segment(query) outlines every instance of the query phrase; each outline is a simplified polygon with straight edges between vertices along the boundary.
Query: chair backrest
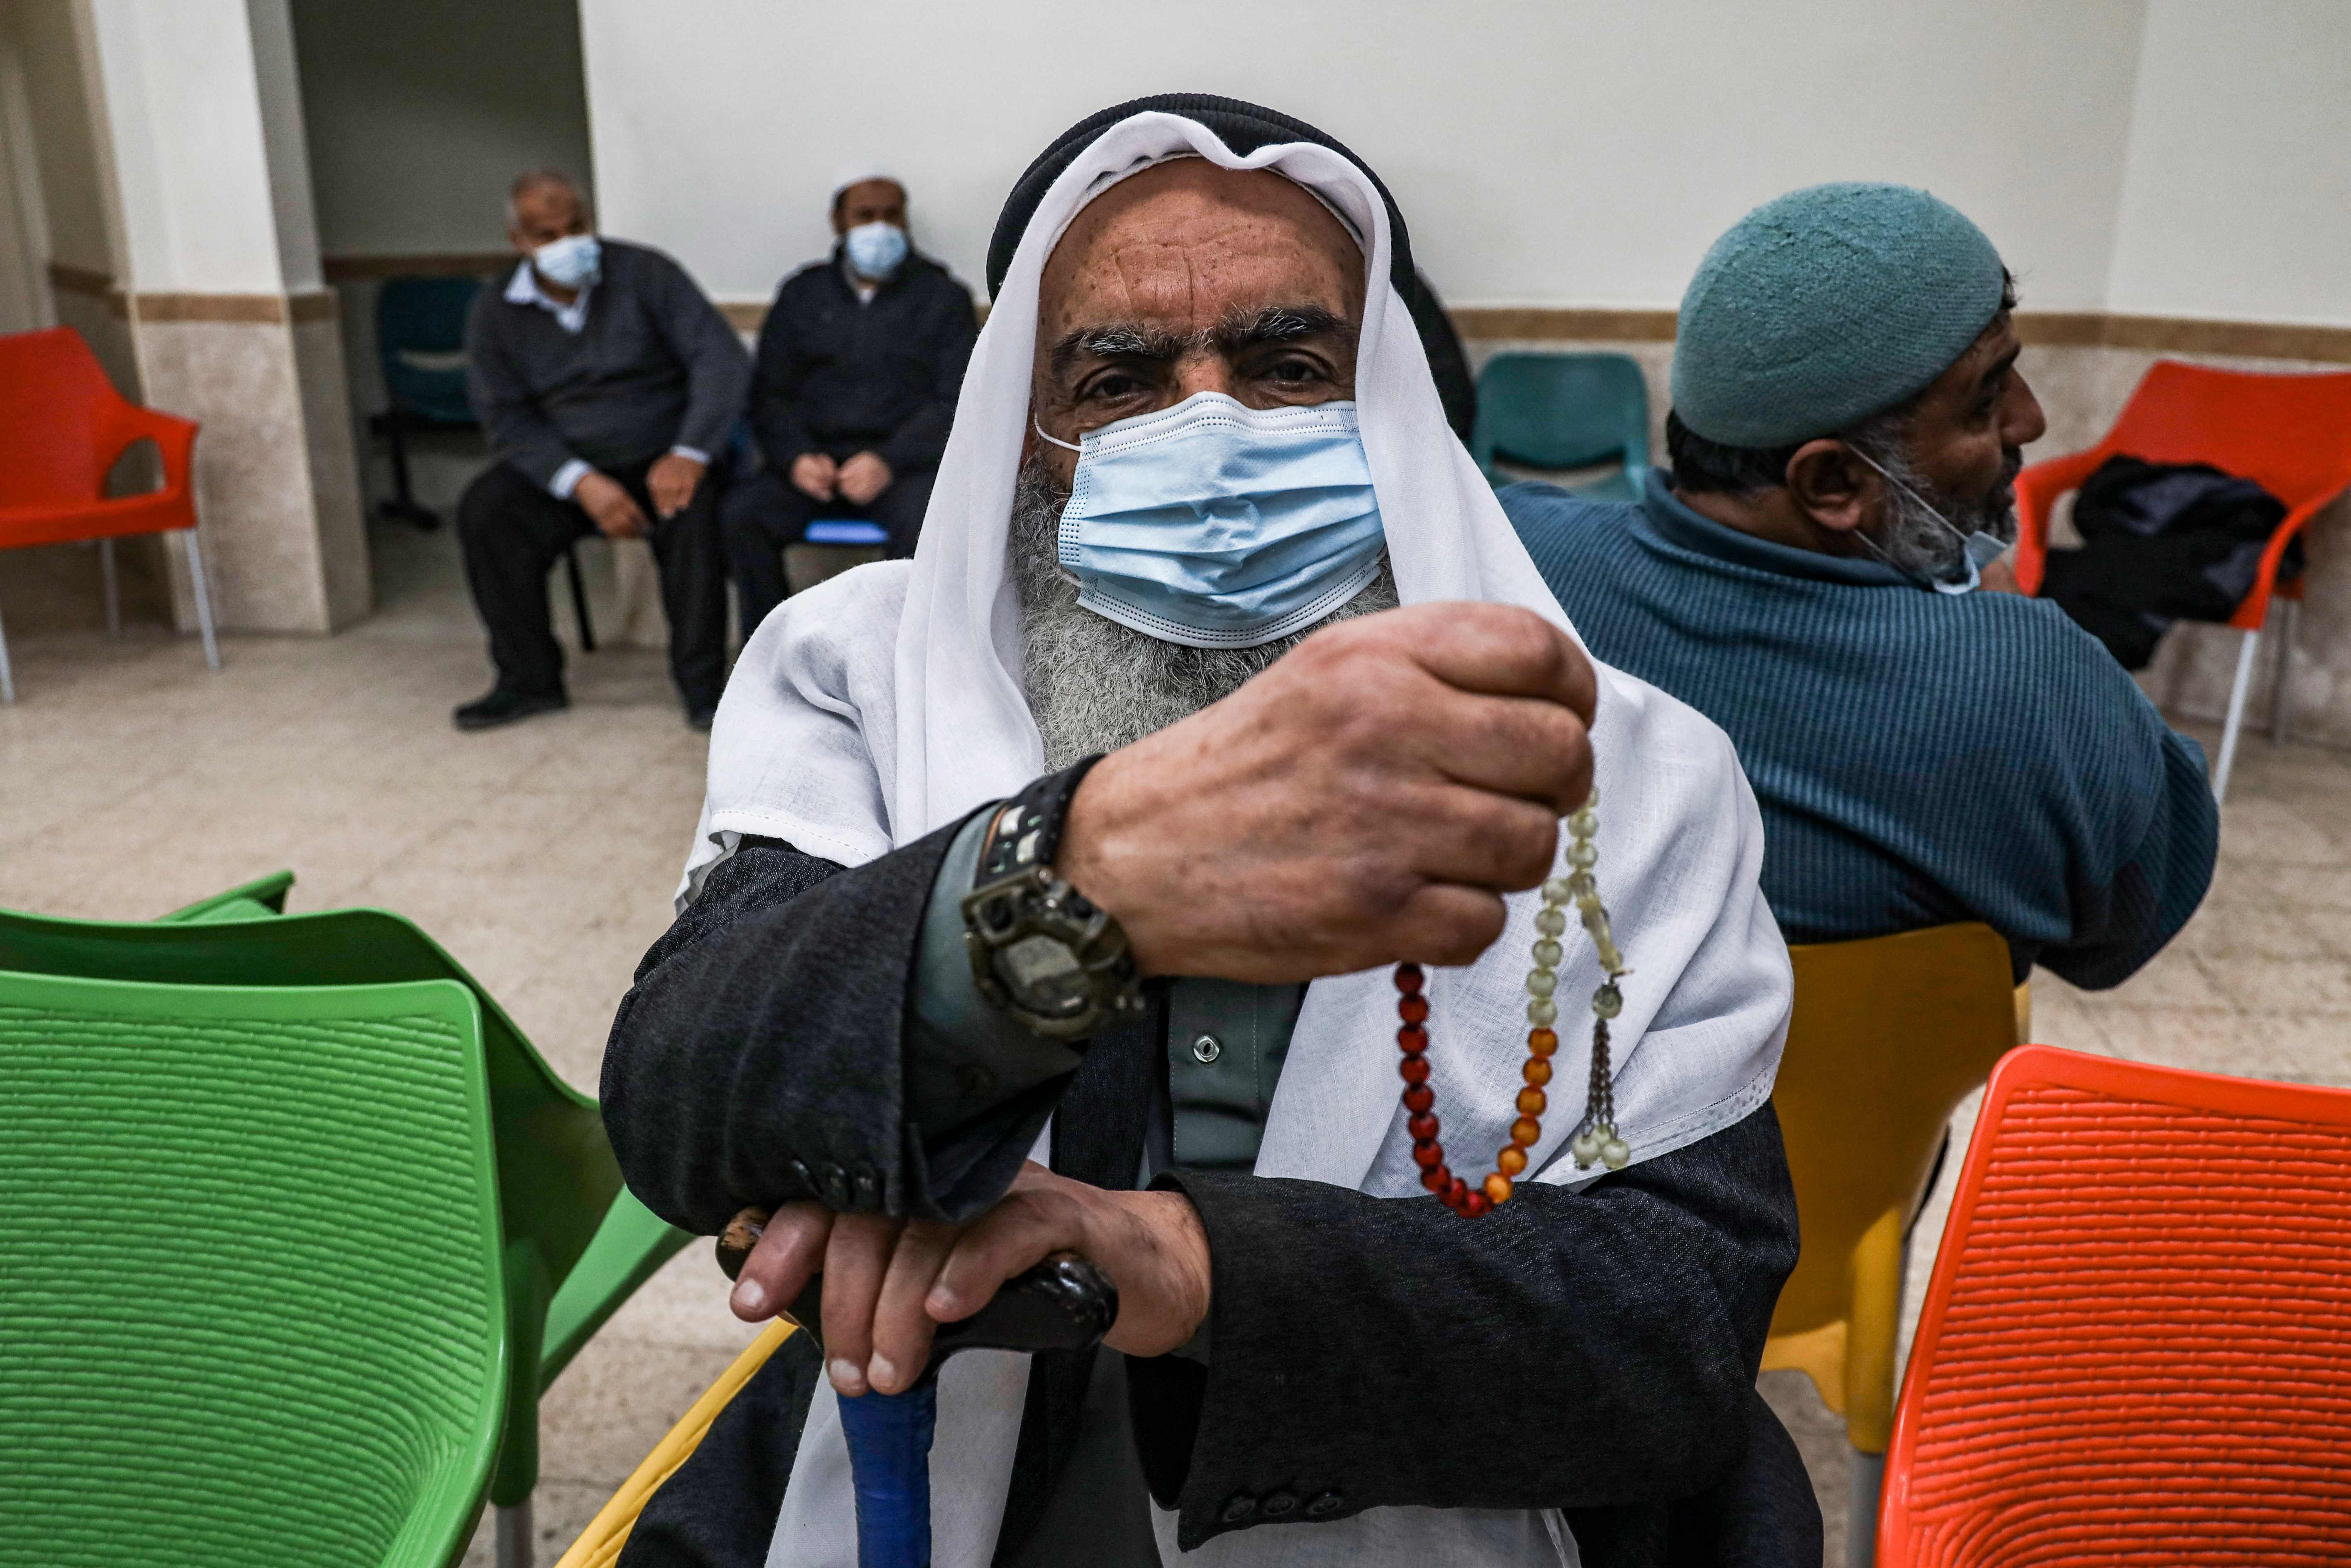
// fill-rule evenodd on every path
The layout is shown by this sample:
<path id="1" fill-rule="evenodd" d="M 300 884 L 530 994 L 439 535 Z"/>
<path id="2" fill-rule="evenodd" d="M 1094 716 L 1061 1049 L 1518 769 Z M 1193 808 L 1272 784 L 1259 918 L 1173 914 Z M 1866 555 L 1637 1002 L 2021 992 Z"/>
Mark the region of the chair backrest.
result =
<path id="1" fill-rule="evenodd" d="M 1576 468 L 1618 460 L 1635 474 L 1647 461 L 1647 395 L 1640 367 L 1630 356 L 1609 352 L 1505 352 L 1489 359 L 1480 372 L 1471 450 L 1481 467 L 1489 468 L 1498 459 L 1541 468 Z"/>
<path id="2" fill-rule="evenodd" d="M 427 980 L 456 981 L 473 995 L 479 1009 L 496 1136 L 500 1200 L 509 1238 L 531 1241 L 550 1281 L 562 1280 L 589 1244 L 622 1183 L 595 1103 L 557 1076 L 487 991 L 446 952 L 405 918 L 380 910 L 354 909 L 256 919 L 145 924 L 84 921 L 0 911 L 0 970 L 172 984 L 244 987 L 351 986 Z"/>
<path id="3" fill-rule="evenodd" d="M 111 384 L 86 341 L 69 327 L 0 336 L 0 507 L 90 502 L 99 498 L 108 469 L 123 444 L 116 434 L 120 415 L 131 407 Z"/>
<path id="4" fill-rule="evenodd" d="M 396 407 L 409 413 L 441 423 L 465 423 L 473 418 L 466 396 L 463 357 L 466 324 L 482 280 L 470 276 L 400 277 L 385 280 L 378 295 L 376 313 L 377 348 L 387 392 Z"/>
<path id="5" fill-rule="evenodd" d="M 1798 1267 L 1781 1295 L 1772 1333 L 1800 1333 L 1844 1317 L 1849 1304 L 1846 1261 L 1865 1233 L 1890 1211 L 1908 1212 L 1923 1187 L 1953 1110 L 2017 1041 L 2009 945 L 1986 925 L 1966 923 L 1862 940 L 1792 946 L 1795 1000 L 1773 1097 L 1797 1193 L 1802 1249 Z"/>
<path id="6" fill-rule="evenodd" d="M 2255 480 L 2293 508 L 2351 486 L 2351 371 L 2317 374 L 2276 374 L 2220 370 L 2162 360 L 2150 368 L 2098 450 L 2164 463 L 2206 463 Z"/>
<path id="7" fill-rule="evenodd" d="M 1962 1172 L 1918 1329 L 1889 1456 L 1880 1564 L 2227 1564 L 2342 1562 L 2351 1536 L 2351 1092 L 2226 1078 L 2032 1046 L 2014 1051 L 1994 1073 Z"/>
<path id="8" fill-rule="evenodd" d="M 323 990 L 154 986 L 0 973 L 0 1561 L 75 1567 L 293 1563 L 329 1568 L 426 1568 L 454 1561 L 486 1484 L 509 1371 L 489 1117 L 474 998 L 451 982 Z"/>

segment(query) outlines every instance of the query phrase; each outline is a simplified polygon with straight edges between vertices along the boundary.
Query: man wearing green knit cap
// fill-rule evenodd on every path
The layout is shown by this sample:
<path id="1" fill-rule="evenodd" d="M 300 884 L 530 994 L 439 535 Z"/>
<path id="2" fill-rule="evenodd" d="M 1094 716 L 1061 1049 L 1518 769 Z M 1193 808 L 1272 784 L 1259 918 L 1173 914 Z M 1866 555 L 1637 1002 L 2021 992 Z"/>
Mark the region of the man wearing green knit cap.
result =
<path id="1" fill-rule="evenodd" d="M 1755 209 L 1715 243 L 1699 265 L 1681 305 L 1667 435 L 1672 468 L 1648 474 L 1638 504 L 1592 504 L 1549 485 L 1514 485 L 1501 497 L 1539 567 L 1593 653 L 1689 703 L 1729 732 L 1761 802 L 1767 833 L 1762 888 L 1790 941 L 1834 941 L 1976 919 L 2003 933 L 2020 981 L 2036 962 L 2085 988 L 2116 986 L 2158 951 L 2192 914 L 2210 880 L 2218 823 L 2199 747 L 2169 728 L 2112 657 L 2052 604 L 1985 590 L 2012 584 L 1995 559 L 2017 533 L 2011 482 L 2045 422 L 2017 366 L 2013 281 L 1991 240 L 1963 214 L 1923 190 L 1845 182 L 1800 190 Z"/>

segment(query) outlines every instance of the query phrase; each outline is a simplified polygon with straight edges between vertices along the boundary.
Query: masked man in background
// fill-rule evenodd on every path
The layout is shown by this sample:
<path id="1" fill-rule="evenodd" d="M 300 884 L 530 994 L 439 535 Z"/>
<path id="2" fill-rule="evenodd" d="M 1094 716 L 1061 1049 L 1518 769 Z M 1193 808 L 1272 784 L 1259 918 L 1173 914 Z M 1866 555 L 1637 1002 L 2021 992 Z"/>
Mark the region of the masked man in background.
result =
<path id="1" fill-rule="evenodd" d="M 483 289 L 466 328 L 468 395 L 497 460 L 470 485 L 459 505 L 459 527 L 469 586 L 488 632 L 496 686 L 454 714 L 459 729 L 488 728 L 568 706 L 561 653 L 550 629 L 546 575 L 577 539 L 592 534 L 648 538 L 659 570 L 674 675 L 690 727 L 707 730 L 726 675 L 724 559 L 717 530 L 719 477 L 712 460 L 724 453 L 748 382 L 748 365 L 736 334 L 683 268 L 658 250 L 598 236 L 585 196 L 563 175 L 542 172 L 521 176 L 510 192 L 510 240 L 523 257 L 504 287 Z"/>
<path id="2" fill-rule="evenodd" d="M 730 493 L 723 521 L 747 638 L 789 592 L 781 554 L 819 518 L 857 518 L 883 528 L 893 557 L 913 553 L 974 342 L 975 317 L 970 293 L 946 269 L 910 246 L 904 187 L 879 171 L 857 169 L 837 176 L 831 217 L 839 242 L 831 256 L 796 270 L 779 287 L 759 333 L 749 417 L 767 467 Z"/>
<path id="3" fill-rule="evenodd" d="M 674 1223 L 714 1233 L 745 1205 L 777 1208 L 734 1298 L 743 1317 L 772 1315 L 820 1271 L 822 1349 L 772 1358 L 641 1518 L 623 1561 L 847 1568 L 856 1560 L 840 1403 L 913 1382 L 932 1333 L 1055 1249 L 1081 1250 L 1117 1284 L 1120 1313 L 1101 1353 L 961 1354 L 942 1372 L 932 1483 L 937 1563 L 1482 1565 L 1818 1563 L 1820 1521 L 1799 1458 L 1752 1385 L 1777 1291 L 1795 1259 L 1795 1214 L 1769 1094 L 1792 994 L 1785 950 L 1759 894 L 1757 813 L 1722 734 L 1678 703 L 1586 657 L 1444 415 L 1405 299 L 1414 279 L 1405 226 L 1374 176 L 1313 127 L 1233 100 L 1177 95 L 1106 110 L 1061 137 L 1017 185 L 990 249 L 992 297 L 915 559 L 858 569 L 789 601 L 749 644 L 726 700 L 676 923 L 643 964 L 607 1052 L 605 1114 L 632 1188 Z M 1555 1015 L 1528 987 L 1542 879 L 1562 873 L 1560 820 L 1597 782 L 1600 889 L 1632 969 L 1615 1026 L 1620 1169 L 1575 1160 L 1598 956 L 1579 934 L 1560 962 L 1558 1095 L 1508 1201 L 1472 1219 L 1431 1197 L 1398 1104 L 1395 961 L 1429 960 L 1433 1083 L 1448 1147 L 1472 1183 L 1513 1135 L 1529 1024 Z M 1026 974 L 1084 956 L 1040 926 L 1019 963 L 967 957 L 965 894 L 1010 877 L 1108 912 L 1144 980 L 1088 970 L 1083 1039 L 1056 1032 Z"/>

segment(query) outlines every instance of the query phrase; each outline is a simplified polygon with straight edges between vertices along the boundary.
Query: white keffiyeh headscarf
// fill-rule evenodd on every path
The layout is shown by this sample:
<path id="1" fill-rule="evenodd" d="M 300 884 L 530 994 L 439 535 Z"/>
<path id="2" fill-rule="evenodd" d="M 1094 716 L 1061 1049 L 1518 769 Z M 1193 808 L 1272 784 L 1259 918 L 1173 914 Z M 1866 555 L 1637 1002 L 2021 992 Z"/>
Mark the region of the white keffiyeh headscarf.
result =
<path id="1" fill-rule="evenodd" d="M 1204 124 L 1174 113 L 1140 112 L 1108 128 L 1055 178 L 1025 231 L 973 355 L 914 561 L 863 566 L 787 601 L 751 638 L 716 714 L 705 805 L 680 899 L 741 834 L 773 837 L 851 866 L 867 862 L 1017 791 L 1045 768 L 1039 731 L 1023 695 L 1019 601 L 1007 568 L 1008 521 L 1029 410 L 1040 274 L 1075 214 L 1119 180 L 1173 156 L 1198 156 L 1228 169 L 1270 169 L 1315 193 L 1364 244 L 1369 288 L 1356 361 L 1360 426 L 1401 601 L 1476 600 L 1517 604 L 1569 625 L 1479 472 L 1447 426 L 1413 320 L 1390 279 L 1390 226 L 1382 196 L 1363 171 L 1333 149 L 1303 141 L 1237 155 Z M 1632 970 L 1615 1025 L 1617 1123 L 1636 1163 L 1691 1144 L 1743 1119 L 1769 1096 L 1792 998 L 1787 953 L 1758 888 L 1761 822 L 1728 738 L 1708 720 L 1646 685 L 1597 663 L 1598 705 L 1592 732 L 1601 803 L 1597 877 Z M 1309 988 L 1268 1119 L 1256 1171 L 1401 1198 L 1423 1197 L 1398 1102 L 1394 990 L 1386 969 L 1316 980 Z M 1512 896 L 1506 934 L 1469 967 L 1430 971 L 1432 1075 L 1451 1145 L 1468 1152 L 1507 1144 L 1526 1030 L 1524 982 L 1538 898 Z M 1337 1522 L 1225 1533 L 1185 1559 L 1222 1564 L 1573 1563 L 1573 1543 L 1554 1513 L 1378 1508 Z M 941 1568 L 986 1568 L 992 1555 L 1022 1416 L 1027 1358 L 977 1351 L 946 1364 L 933 1467 L 935 1560 Z M 855 1568 L 849 1469 L 832 1392 L 821 1387 L 811 1408 L 768 1558 L 772 1568 Z M 1560 976 L 1558 1084 L 1580 1087 L 1588 1073 L 1588 998 L 1602 978 L 1589 945 L 1572 928 Z M 1564 1089 L 1525 1178 L 1562 1185 L 1582 1180 L 1564 1147 L 1582 1109 L 1580 1089 Z M 1174 1552 L 1173 1515 L 1161 1515 L 1163 1552 Z"/>

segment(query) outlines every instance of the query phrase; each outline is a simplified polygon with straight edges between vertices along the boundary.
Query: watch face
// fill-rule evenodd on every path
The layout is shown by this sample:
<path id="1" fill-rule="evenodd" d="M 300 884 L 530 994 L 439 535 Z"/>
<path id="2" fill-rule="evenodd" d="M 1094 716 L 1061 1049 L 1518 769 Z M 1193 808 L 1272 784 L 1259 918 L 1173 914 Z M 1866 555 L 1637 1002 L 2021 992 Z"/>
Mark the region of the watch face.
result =
<path id="1" fill-rule="evenodd" d="M 1084 1008 L 1091 993 L 1087 974 L 1068 945 L 1050 936 L 1034 933 L 1007 945 L 994 954 L 994 966 L 999 978 L 1020 1008 L 1047 1017 L 1073 1013 Z"/>

